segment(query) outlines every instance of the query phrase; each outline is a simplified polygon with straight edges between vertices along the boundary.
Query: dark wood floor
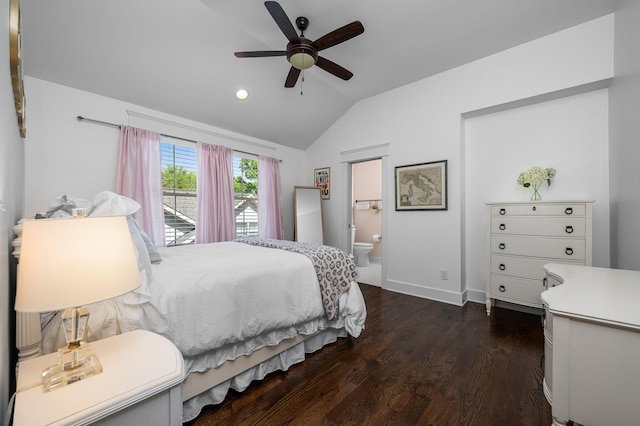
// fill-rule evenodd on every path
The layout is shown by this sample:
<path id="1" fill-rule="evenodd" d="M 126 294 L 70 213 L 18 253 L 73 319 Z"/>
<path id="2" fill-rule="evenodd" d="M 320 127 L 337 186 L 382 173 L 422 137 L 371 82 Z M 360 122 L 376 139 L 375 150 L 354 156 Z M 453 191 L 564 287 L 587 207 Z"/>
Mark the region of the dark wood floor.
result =
<path id="1" fill-rule="evenodd" d="M 540 316 L 495 307 L 490 318 L 486 316 L 484 305 L 473 303 L 460 307 L 399 294 L 363 284 L 362 289 L 368 308 L 366 328 L 358 339 L 346 338 L 307 356 L 306 361 L 292 367 L 289 371 L 272 373 L 265 380 L 253 383 L 244 393 L 231 392 L 221 405 L 206 407 L 192 425 L 436 425 L 551 425 L 551 409 L 542 392 L 542 377 L 543 333 Z"/>

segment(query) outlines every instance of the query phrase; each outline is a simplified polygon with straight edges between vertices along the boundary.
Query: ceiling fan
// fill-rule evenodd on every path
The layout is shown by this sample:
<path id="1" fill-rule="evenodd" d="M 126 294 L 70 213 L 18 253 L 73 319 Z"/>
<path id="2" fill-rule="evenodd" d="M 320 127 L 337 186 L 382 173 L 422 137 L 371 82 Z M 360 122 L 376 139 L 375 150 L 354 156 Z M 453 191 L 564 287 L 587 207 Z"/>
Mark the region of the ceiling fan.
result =
<path id="1" fill-rule="evenodd" d="M 281 30 L 289 41 L 285 50 L 277 51 L 259 51 L 235 52 L 235 56 L 239 58 L 281 56 L 286 56 L 291 65 L 291 67 L 285 82 L 285 87 L 290 88 L 295 86 L 301 71 L 316 65 L 322 69 L 344 80 L 348 80 L 354 75 L 350 71 L 331 61 L 318 55 L 318 52 L 348 40 L 363 33 L 364 27 L 360 21 L 355 21 L 331 32 L 314 41 L 304 38 L 304 32 L 310 23 L 306 17 L 297 17 L 296 25 L 300 31 L 299 37 L 290 20 L 280 5 L 275 1 L 265 1 L 265 6 Z"/>

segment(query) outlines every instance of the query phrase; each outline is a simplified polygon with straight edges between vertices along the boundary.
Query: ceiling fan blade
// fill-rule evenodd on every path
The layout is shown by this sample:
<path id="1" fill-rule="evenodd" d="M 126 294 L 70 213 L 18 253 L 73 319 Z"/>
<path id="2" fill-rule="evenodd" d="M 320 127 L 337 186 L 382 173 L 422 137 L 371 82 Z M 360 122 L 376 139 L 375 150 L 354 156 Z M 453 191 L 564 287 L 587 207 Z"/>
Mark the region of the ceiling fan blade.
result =
<path id="1" fill-rule="evenodd" d="M 249 51 L 245 52 L 235 52 L 234 55 L 239 58 L 258 57 L 284 56 L 286 56 L 286 51 Z"/>
<path id="2" fill-rule="evenodd" d="M 285 82 L 285 86 L 286 88 L 290 88 L 294 87 L 300 74 L 301 70 L 296 68 L 292 66 L 289 72 Z"/>
<path id="3" fill-rule="evenodd" d="M 316 65 L 322 69 L 344 80 L 349 80 L 354 74 L 339 65 L 327 59 L 322 57 L 318 57 L 317 60 Z"/>
<path id="4" fill-rule="evenodd" d="M 273 1 L 265 1 L 265 5 L 267 9 L 281 30 L 290 42 L 297 42 L 299 38 L 297 33 L 293 25 L 288 17 L 282 8 L 277 2 Z"/>
<path id="5" fill-rule="evenodd" d="M 318 52 L 348 40 L 357 36 L 364 32 L 364 27 L 360 21 L 355 21 L 335 30 L 321 37 L 312 43 Z"/>

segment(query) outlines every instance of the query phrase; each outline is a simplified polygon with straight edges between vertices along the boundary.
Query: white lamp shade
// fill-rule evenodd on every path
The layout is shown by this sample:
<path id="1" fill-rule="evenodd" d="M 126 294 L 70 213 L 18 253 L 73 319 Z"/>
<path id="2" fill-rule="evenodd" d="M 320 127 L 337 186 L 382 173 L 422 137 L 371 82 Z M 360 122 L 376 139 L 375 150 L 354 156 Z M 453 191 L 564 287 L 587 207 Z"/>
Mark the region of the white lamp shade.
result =
<path id="1" fill-rule="evenodd" d="M 76 307 L 115 297 L 133 290 L 139 286 L 139 274 L 136 255 L 125 216 L 112 217 L 23 220 L 22 245 L 19 263 L 15 310 L 21 312 L 44 312 Z"/>

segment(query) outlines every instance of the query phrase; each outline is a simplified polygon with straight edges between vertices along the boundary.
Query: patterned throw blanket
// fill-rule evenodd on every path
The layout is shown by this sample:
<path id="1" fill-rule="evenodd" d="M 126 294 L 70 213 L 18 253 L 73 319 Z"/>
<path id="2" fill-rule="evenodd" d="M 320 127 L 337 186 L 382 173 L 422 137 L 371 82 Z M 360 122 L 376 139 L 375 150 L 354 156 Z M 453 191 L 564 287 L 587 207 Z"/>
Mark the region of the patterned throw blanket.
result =
<path id="1" fill-rule="evenodd" d="M 247 237 L 241 237 L 234 240 L 234 241 L 258 246 L 281 249 L 303 254 L 309 258 L 313 263 L 319 284 L 325 313 L 329 321 L 337 318 L 339 310 L 339 298 L 341 294 L 349 289 L 351 281 L 356 281 L 359 275 L 356 266 L 350 257 L 342 250 L 330 246 L 281 240 Z"/>

